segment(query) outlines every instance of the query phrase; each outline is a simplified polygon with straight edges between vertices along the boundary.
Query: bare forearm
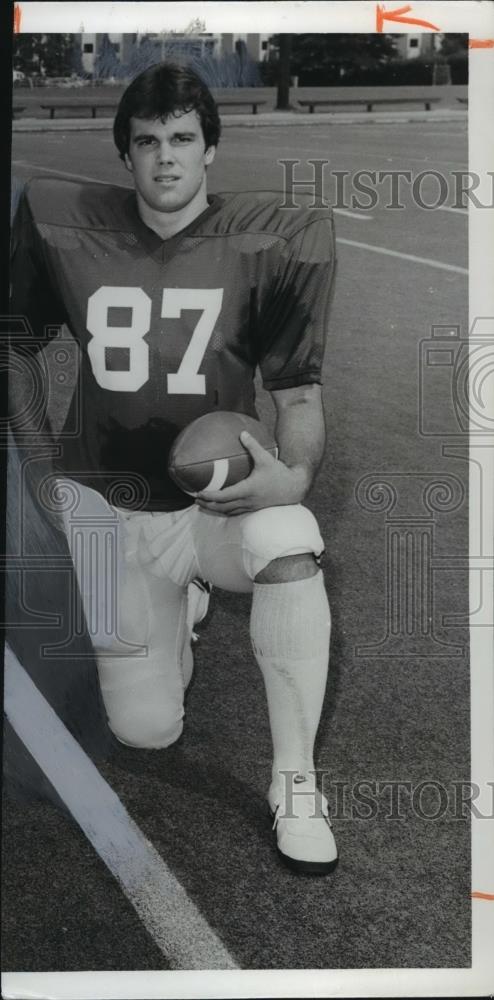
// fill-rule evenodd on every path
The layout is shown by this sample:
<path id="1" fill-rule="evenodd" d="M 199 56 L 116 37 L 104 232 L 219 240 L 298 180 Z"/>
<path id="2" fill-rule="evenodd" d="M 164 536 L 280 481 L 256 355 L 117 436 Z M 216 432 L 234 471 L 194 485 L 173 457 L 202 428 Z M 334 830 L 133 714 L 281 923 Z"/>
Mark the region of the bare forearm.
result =
<path id="1" fill-rule="evenodd" d="M 325 430 L 320 385 L 307 385 L 299 387 L 272 392 L 277 414 L 276 433 L 280 454 L 278 459 L 262 447 L 252 435 L 242 432 L 239 439 L 253 459 L 254 467 L 249 476 L 232 486 L 215 491 L 207 491 L 197 495 L 196 501 L 202 509 L 228 516 L 242 514 L 268 507 L 301 503 L 311 486 L 323 455 L 325 440 Z"/>
<path id="2" fill-rule="evenodd" d="M 277 412 L 276 437 L 280 451 L 279 458 L 291 469 L 298 472 L 304 496 L 310 489 L 323 458 L 325 443 L 325 426 L 320 385 L 306 385 L 293 390 L 284 390 L 273 394 Z"/>

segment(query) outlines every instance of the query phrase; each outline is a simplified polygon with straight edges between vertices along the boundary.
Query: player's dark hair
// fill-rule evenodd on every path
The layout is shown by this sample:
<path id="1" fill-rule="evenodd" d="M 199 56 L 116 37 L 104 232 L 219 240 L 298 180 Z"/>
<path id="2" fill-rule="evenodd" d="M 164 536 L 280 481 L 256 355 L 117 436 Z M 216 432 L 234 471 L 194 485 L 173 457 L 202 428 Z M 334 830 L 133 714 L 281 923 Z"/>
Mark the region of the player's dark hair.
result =
<path id="1" fill-rule="evenodd" d="M 209 89 L 195 72 L 185 66 L 172 63 L 163 63 L 152 66 L 137 76 L 126 89 L 119 103 L 113 127 L 114 140 L 122 161 L 129 150 L 131 117 L 164 120 L 175 113 L 186 113 L 194 109 L 199 116 L 206 147 L 217 146 L 220 137 L 221 127 L 217 106 Z"/>

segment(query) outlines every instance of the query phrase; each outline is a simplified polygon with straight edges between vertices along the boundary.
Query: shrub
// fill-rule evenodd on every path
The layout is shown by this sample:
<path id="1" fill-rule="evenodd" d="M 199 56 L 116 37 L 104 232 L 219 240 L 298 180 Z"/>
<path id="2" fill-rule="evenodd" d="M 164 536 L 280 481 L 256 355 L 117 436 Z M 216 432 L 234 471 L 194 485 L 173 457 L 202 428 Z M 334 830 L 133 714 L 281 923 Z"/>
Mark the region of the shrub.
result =
<path id="1" fill-rule="evenodd" d="M 450 67 L 451 75 L 451 83 L 457 85 L 468 85 L 468 53 L 460 53 L 456 55 L 452 55 L 447 58 Z"/>

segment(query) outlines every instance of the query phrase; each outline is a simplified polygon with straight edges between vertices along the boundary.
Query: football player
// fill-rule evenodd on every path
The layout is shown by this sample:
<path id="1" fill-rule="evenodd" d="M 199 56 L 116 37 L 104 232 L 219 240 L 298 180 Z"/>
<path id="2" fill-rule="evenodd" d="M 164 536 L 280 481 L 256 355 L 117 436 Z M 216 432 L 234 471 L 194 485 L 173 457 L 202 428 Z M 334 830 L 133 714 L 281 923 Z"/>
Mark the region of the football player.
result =
<path id="1" fill-rule="evenodd" d="M 132 174 L 133 188 L 41 178 L 31 182 L 23 194 L 15 222 L 13 245 L 13 312 L 27 317 L 34 332 L 33 350 L 43 348 L 55 329 L 65 324 L 80 348 L 79 384 L 71 405 L 80 408 L 82 433 L 59 436 L 54 462 L 60 506 L 98 662 L 99 679 L 110 728 L 120 741 L 136 747 L 164 748 L 183 732 L 184 694 L 192 671 L 191 632 L 205 608 L 205 590 L 192 582 L 199 578 L 223 589 L 253 593 L 250 630 L 253 652 L 264 678 L 274 752 L 271 784 L 267 792 L 280 855 L 295 870 L 327 874 L 338 859 L 325 798 L 315 784 L 313 751 L 327 678 L 331 616 L 319 562 L 324 546 L 315 518 L 303 504 L 323 456 L 325 433 L 321 396 L 321 370 L 334 268 L 334 235 L 330 210 L 282 210 L 276 195 L 207 195 L 207 170 L 214 160 L 220 136 L 220 118 L 210 91 L 191 70 L 161 63 L 138 75 L 123 94 L 114 123 L 114 140 L 124 168 Z M 277 460 L 246 433 L 240 439 L 254 461 L 250 476 L 234 486 L 193 499 L 181 491 L 167 475 L 167 457 L 177 433 L 192 420 L 215 409 L 236 410 L 256 417 L 254 378 L 258 368 L 276 406 Z"/>

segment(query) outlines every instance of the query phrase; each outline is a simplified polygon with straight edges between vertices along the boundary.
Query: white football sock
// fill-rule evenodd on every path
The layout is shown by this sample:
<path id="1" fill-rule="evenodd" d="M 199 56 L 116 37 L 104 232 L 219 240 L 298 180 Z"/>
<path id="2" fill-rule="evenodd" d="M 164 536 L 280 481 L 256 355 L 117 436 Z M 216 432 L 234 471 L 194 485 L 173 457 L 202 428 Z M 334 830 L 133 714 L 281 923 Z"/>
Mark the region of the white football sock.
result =
<path id="1" fill-rule="evenodd" d="M 273 785 L 279 783 L 284 790 L 286 780 L 280 771 L 296 771 L 301 775 L 307 775 L 310 783 L 315 779 L 308 773 L 314 769 L 313 751 L 327 680 L 330 631 L 330 613 L 322 571 L 312 577 L 285 583 L 254 584 L 251 618 L 251 638 L 253 650 L 263 675 L 266 690 L 274 753 L 273 768 Z"/>

